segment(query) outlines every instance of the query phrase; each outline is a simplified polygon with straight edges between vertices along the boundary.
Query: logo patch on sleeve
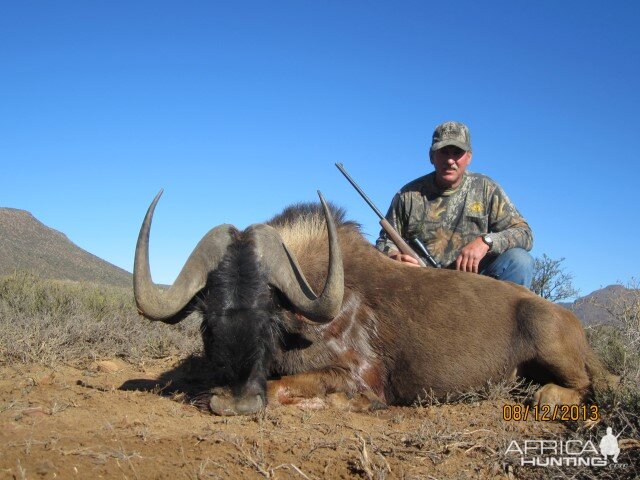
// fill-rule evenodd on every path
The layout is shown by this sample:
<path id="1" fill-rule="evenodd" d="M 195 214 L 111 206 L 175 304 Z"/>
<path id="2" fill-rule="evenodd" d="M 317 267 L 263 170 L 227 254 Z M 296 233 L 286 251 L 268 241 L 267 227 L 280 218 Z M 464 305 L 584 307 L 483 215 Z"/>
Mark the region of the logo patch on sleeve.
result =
<path id="1" fill-rule="evenodd" d="M 482 203 L 480 202 L 475 202 L 471 204 L 470 204 L 468 208 L 469 208 L 469 212 L 472 214 L 482 214 L 484 211 L 484 207 Z"/>

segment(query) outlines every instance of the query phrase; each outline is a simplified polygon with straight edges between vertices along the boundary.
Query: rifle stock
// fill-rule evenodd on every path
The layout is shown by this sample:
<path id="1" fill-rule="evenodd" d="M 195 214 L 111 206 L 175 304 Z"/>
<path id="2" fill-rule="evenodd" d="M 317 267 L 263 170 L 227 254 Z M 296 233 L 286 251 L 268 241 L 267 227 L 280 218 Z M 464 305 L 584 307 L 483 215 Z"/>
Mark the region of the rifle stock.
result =
<path id="1" fill-rule="evenodd" d="M 387 218 L 382 218 L 379 223 L 385 231 L 389 237 L 395 244 L 397 246 L 401 253 L 409 255 L 416 259 L 421 267 L 425 267 L 427 266 L 420 256 L 410 247 L 390 223 L 385 219 Z"/>

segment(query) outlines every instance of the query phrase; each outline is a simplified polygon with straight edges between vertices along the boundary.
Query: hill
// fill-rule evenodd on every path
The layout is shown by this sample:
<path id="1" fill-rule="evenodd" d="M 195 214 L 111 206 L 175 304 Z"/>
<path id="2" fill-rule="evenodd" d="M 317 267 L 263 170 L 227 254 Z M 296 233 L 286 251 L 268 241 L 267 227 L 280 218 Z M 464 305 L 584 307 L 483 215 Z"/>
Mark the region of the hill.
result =
<path id="1" fill-rule="evenodd" d="M 130 287 L 132 283 L 132 274 L 84 250 L 73 243 L 62 233 L 43 224 L 27 211 L 10 208 L 0 208 L 0 275 L 8 275 L 17 270 L 29 271 L 43 278 L 61 279 L 99 283 Z"/>
<path id="2" fill-rule="evenodd" d="M 611 285 L 595 291 L 570 303 L 559 303 L 570 310 L 586 325 L 603 324 L 613 324 L 617 322 L 616 317 L 619 317 L 619 310 L 625 307 L 626 303 L 631 302 L 635 298 L 633 289 L 628 289 L 621 285 Z"/>

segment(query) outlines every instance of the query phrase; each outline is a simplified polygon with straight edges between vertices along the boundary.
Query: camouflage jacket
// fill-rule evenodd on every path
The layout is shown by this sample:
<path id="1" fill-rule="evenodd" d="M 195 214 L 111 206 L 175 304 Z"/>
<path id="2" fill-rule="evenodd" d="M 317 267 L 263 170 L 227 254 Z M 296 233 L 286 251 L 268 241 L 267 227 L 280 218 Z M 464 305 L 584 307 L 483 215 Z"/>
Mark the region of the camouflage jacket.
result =
<path id="1" fill-rule="evenodd" d="M 435 183 L 435 171 L 406 184 L 394 197 L 389 208 L 386 218 L 405 239 L 417 236 L 425 245 L 433 257 L 445 267 L 451 266 L 455 261 L 462 248 L 480 235 L 490 233 L 493 240 L 492 254 L 499 254 L 511 248 L 520 247 L 530 251 L 532 247 L 533 239 L 530 227 L 511 202 L 500 186 L 486 176 L 465 171 L 461 184 L 455 189 L 442 191 Z M 386 253 L 398 249 L 382 229 L 376 244 L 377 249 Z"/>

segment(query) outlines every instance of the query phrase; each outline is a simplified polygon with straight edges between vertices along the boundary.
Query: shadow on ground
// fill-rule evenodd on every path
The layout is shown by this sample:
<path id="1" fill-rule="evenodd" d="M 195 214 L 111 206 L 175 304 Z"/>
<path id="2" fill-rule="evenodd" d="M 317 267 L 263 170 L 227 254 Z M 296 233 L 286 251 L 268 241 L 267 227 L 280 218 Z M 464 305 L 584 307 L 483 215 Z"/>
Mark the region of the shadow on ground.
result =
<path id="1" fill-rule="evenodd" d="M 199 355 L 192 355 L 179 362 L 175 367 L 163 373 L 156 379 L 147 379 L 143 378 L 126 380 L 118 389 L 127 391 L 144 391 L 171 398 L 177 401 L 194 405 L 200 410 L 209 412 L 209 402 L 214 388 L 218 387 L 211 378 L 211 368 L 206 358 Z"/>

